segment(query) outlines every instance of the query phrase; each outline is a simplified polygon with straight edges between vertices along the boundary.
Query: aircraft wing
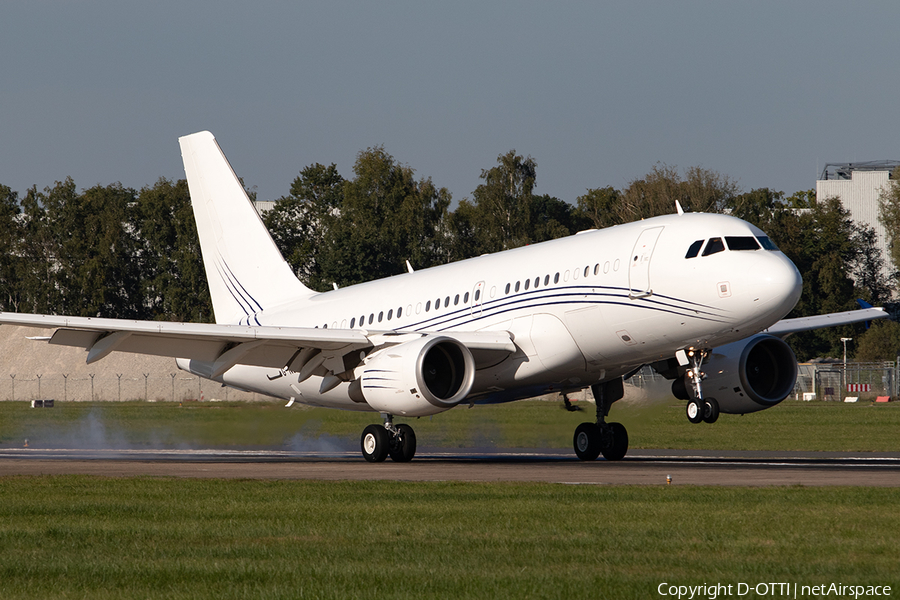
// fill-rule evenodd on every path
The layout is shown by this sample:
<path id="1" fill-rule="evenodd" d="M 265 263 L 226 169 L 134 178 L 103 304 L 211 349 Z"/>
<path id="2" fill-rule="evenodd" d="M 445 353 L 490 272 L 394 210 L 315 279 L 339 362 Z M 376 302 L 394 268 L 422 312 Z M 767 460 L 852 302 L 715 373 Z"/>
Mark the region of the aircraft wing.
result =
<path id="1" fill-rule="evenodd" d="M 789 319 L 783 319 L 769 328 L 765 332 L 778 337 L 784 338 L 791 334 L 803 331 L 849 324 L 889 317 L 888 313 L 882 308 L 868 306 L 862 309 L 814 316 Z"/>
<path id="2" fill-rule="evenodd" d="M 188 358 L 213 364 L 213 374 L 220 374 L 236 364 L 270 367 L 279 369 L 289 366 L 301 349 L 319 350 L 323 355 L 339 360 L 348 353 L 384 345 L 398 344 L 424 334 L 397 332 L 372 332 L 361 330 L 190 323 L 147 321 L 10 313 L 0 313 L 0 323 L 41 328 L 56 329 L 51 336 L 39 339 L 54 345 L 81 347 L 88 351 L 87 363 L 91 364 L 116 351 L 179 358 Z M 447 333 L 475 351 L 513 353 L 515 348 L 509 333 L 504 331 Z"/>

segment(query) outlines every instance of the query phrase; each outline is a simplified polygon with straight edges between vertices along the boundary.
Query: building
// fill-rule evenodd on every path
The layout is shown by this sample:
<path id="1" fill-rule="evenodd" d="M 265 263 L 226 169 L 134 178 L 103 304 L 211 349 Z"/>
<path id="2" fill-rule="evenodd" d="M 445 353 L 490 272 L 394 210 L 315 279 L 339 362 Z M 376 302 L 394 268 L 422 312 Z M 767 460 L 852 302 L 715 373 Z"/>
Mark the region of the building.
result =
<path id="1" fill-rule="evenodd" d="M 882 190 L 889 182 L 892 171 L 900 165 L 900 161 L 874 161 L 854 163 L 827 163 L 816 183 L 816 198 L 821 199 L 836 197 L 840 199 L 844 208 L 849 211 L 851 218 L 856 222 L 873 228 L 876 234 L 879 248 L 885 261 L 885 265 L 882 272 L 885 278 L 889 277 L 892 269 L 885 229 L 879 219 L 879 200 Z"/>

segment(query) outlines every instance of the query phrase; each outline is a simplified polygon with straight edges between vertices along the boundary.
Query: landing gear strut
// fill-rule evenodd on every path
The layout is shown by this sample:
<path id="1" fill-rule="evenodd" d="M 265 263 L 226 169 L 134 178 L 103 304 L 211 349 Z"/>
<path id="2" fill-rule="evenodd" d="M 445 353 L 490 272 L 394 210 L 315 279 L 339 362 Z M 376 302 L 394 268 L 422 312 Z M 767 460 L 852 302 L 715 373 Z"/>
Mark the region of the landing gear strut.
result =
<path id="1" fill-rule="evenodd" d="M 606 460 L 620 460 L 625 456 L 628 446 L 628 436 L 625 427 L 618 423 L 606 423 L 606 417 L 612 404 L 623 397 L 624 391 L 622 377 L 614 380 L 592 385 L 591 389 L 595 398 L 597 419 L 595 423 L 586 422 L 579 425 L 576 429 L 573 441 L 575 452 L 579 459 L 587 461 L 596 460 L 601 453 Z"/>
<path id="2" fill-rule="evenodd" d="M 383 462 L 389 455 L 394 462 L 410 462 L 414 456 L 416 449 L 416 436 L 411 426 L 405 424 L 393 425 L 393 415 L 382 413 L 384 425 L 373 424 L 366 427 L 361 435 L 361 448 L 363 456 L 368 462 Z"/>
<path id="3" fill-rule="evenodd" d="M 693 391 L 693 397 L 689 399 L 686 409 L 686 414 L 689 421 L 696 424 L 701 422 L 714 423 L 718 418 L 720 412 L 718 402 L 713 398 L 704 398 L 702 388 L 702 380 L 706 378 L 706 374 L 699 369 L 710 351 L 703 349 L 688 351 L 685 355 L 691 366 L 685 374 L 686 384 L 690 386 Z"/>

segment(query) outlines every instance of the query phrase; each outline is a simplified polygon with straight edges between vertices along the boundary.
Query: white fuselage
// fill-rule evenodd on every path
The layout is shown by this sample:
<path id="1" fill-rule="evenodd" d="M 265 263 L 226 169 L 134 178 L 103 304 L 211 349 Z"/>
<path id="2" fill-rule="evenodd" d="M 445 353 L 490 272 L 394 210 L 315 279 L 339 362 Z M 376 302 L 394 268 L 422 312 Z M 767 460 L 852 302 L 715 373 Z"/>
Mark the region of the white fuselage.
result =
<path id="1" fill-rule="evenodd" d="M 793 308 L 803 284 L 796 268 L 779 250 L 725 250 L 686 259 L 689 247 L 696 241 L 727 237 L 760 239 L 766 234 L 742 220 L 717 214 L 684 214 L 658 217 L 374 281 L 324 293 L 259 312 L 240 322 L 255 325 L 440 333 L 499 330 L 511 332 L 517 351 L 497 361 L 481 357 L 470 397 L 475 402 L 508 401 L 551 391 L 576 389 L 628 373 L 643 364 L 670 357 L 680 348 L 718 346 L 745 338 L 774 324 Z M 217 380 L 238 387 L 314 405 L 369 411 L 368 405 L 351 401 L 346 382 L 322 395 L 320 376 L 292 385 L 290 377 L 277 377 L 278 370 L 237 365 Z"/>

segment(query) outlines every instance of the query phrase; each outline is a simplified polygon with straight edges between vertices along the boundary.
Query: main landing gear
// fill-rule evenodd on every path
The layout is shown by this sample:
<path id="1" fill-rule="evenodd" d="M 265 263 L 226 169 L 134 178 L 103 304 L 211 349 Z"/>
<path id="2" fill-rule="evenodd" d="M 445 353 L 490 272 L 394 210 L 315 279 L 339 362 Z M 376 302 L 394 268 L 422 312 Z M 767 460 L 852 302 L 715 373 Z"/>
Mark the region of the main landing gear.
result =
<path id="1" fill-rule="evenodd" d="M 612 404 L 623 397 L 624 391 L 622 377 L 614 380 L 593 385 L 591 389 L 595 398 L 597 419 L 595 423 L 586 422 L 581 424 L 576 428 L 573 441 L 575 452 L 579 459 L 586 461 L 596 460 L 602 452 L 605 460 L 621 460 L 626 454 L 628 447 L 628 436 L 625 427 L 619 423 L 606 423 L 605 419 Z"/>
<path id="2" fill-rule="evenodd" d="M 411 426 L 405 424 L 393 425 L 393 416 L 382 412 L 384 425 L 373 424 L 366 427 L 361 435 L 361 448 L 363 456 L 368 462 L 383 462 L 389 455 L 394 462 L 410 462 L 414 456 L 416 449 L 416 436 Z"/>
<path id="3" fill-rule="evenodd" d="M 692 350 L 684 354 L 691 365 L 685 374 L 686 382 L 685 389 L 689 384 L 694 392 L 686 407 L 686 414 L 689 421 L 694 424 L 702 422 L 713 423 L 718 419 L 720 411 L 718 402 L 713 398 L 704 398 L 702 388 L 702 381 L 707 375 L 700 370 L 701 364 L 708 354 L 708 350 Z"/>

